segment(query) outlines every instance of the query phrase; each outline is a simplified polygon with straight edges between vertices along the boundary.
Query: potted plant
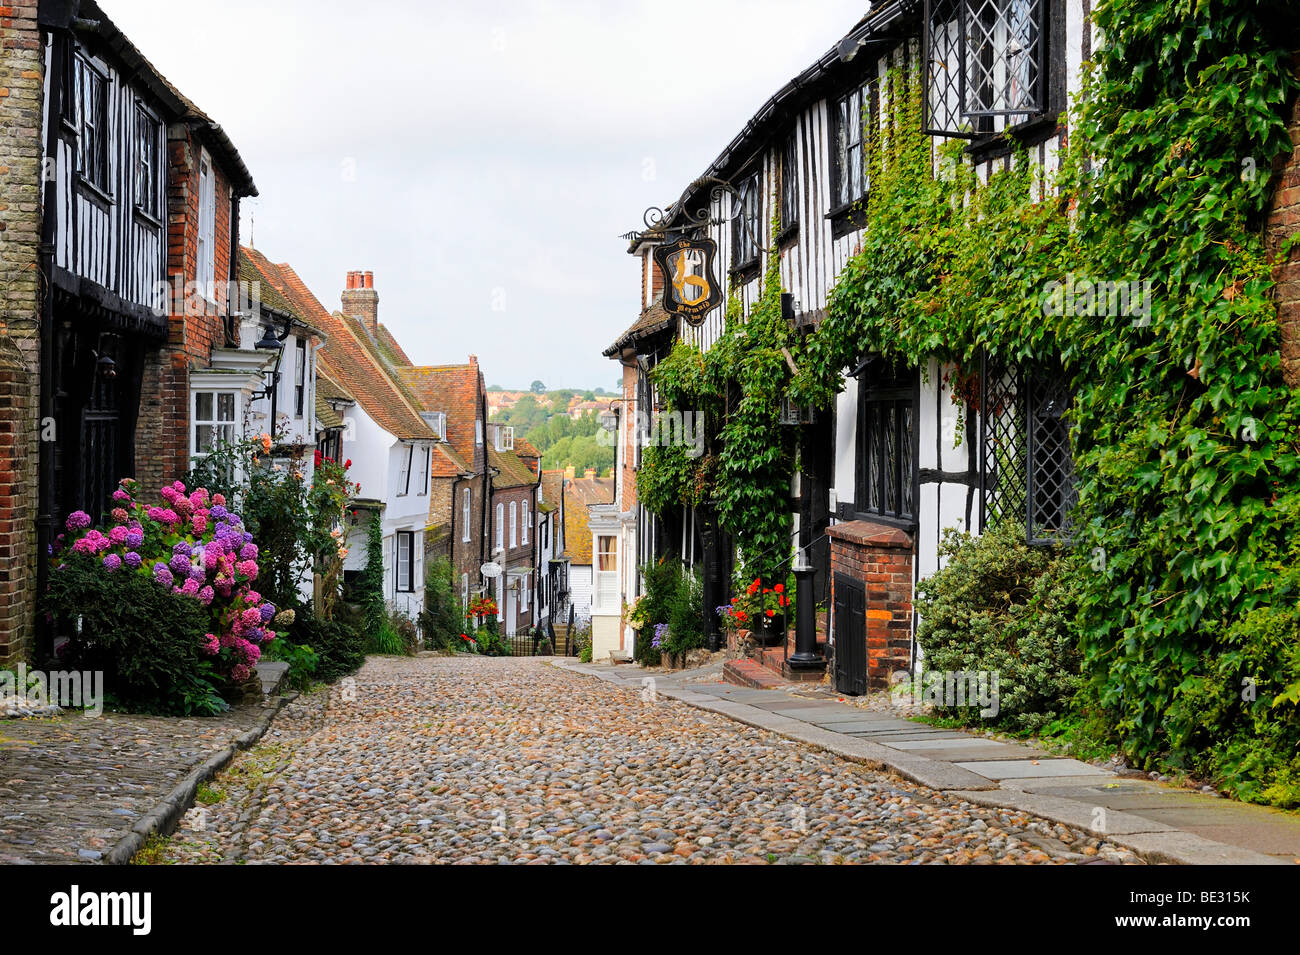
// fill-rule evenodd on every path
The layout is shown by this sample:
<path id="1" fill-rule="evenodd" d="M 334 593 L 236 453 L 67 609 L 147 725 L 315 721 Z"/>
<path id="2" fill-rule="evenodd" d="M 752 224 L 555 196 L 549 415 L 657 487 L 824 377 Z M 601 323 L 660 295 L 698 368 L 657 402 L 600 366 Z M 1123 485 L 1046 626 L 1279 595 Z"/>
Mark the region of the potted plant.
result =
<path id="1" fill-rule="evenodd" d="M 761 646 L 779 645 L 784 637 L 785 608 L 790 604 L 783 584 L 779 582 L 770 587 L 764 586 L 761 578 L 755 578 L 746 589 L 745 593 L 732 598 L 729 617 L 741 629 L 749 629 Z"/>

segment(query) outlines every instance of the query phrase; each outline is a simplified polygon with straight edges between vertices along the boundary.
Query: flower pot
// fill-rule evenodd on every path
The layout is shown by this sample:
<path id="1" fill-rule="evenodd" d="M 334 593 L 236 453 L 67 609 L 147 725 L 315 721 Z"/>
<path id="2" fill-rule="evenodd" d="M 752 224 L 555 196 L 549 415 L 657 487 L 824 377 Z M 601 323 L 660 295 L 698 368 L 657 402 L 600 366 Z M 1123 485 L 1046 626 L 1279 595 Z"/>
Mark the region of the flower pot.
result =
<path id="1" fill-rule="evenodd" d="M 785 637 L 784 616 L 778 615 L 770 618 L 764 615 L 756 619 L 753 633 L 754 637 L 762 646 L 767 647 L 779 646 Z"/>

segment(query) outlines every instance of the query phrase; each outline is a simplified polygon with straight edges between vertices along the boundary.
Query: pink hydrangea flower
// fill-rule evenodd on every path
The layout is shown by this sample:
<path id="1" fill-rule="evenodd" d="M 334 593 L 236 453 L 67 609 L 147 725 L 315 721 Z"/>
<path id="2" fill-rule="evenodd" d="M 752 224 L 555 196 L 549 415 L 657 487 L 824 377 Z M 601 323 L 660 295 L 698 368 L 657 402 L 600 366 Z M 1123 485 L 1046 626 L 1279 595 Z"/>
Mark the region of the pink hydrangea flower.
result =
<path id="1" fill-rule="evenodd" d="M 255 578 L 258 573 L 258 566 L 256 562 L 252 560 L 244 560 L 236 563 L 235 568 L 238 573 L 248 578 Z"/>
<path id="2" fill-rule="evenodd" d="M 207 633 L 204 638 L 204 642 L 201 645 L 201 651 L 210 656 L 215 655 L 220 651 L 220 642 L 214 633 Z"/>

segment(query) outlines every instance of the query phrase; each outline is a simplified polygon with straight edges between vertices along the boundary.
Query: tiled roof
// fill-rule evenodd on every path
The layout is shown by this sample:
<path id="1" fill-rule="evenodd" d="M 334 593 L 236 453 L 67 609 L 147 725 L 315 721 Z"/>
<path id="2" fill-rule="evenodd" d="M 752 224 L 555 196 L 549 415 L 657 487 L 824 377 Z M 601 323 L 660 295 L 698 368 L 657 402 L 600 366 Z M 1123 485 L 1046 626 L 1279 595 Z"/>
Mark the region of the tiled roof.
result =
<path id="1" fill-rule="evenodd" d="M 468 469 L 455 453 L 451 446 L 441 442 L 434 445 L 431 461 L 430 474 L 436 478 L 455 478 Z"/>
<path id="2" fill-rule="evenodd" d="M 472 462 L 475 457 L 475 422 L 478 416 L 477 399 L 481 389 L 482 376 L 476 361 L 469 364 L 407 367 L 400 368 L 399 373 L 424 410 L 430 412 L 444 412 L 447 417 L 447 439 L 463 459 Z"/>
<path id="3" fill-rule="evenodd" d="M 390 331 L 384 324 L 378 322 L 378 340 L 377 344 L 381 353 L 388 362 L 395 367 L 408 367 L 413 364 Z"/>
<path id="4" fill-rule="evenodd" d="M 320 394 L 319 385 L 315 401 L 315 416 L 321 427 L 326 429 L 339 428 L 343 427 L 343 418 L 332 407 L 326 398 Z"/>
<path id="5" fill-rule="evenodd" d="M 380 426 L 398 438 L 410 440 L 430 440 L 435 436 L 420 416 L 420 409 L 399 377 L 382 358 L 359 322 L 326 310 L 288 264 L 272 264 L 258 250 L 246 249 L 246 254 L 259 273 L 296 307 L 308 322 L 326 333 L 328 341 L 321 353 L 319 366 L 324 373 L 344 388 Z"/>
<path id="6" fill-rule="evenodd" d="M 264 273 L 259 269 L 258 265 L 248 254 L 247 250 L 241 247 L 239 251 L 238 276 L 240 281 L 250 286 L 256 285 L 258 299 L 263 305 L 277 312 L 290 315 L 296 322 L 320 334 L 321 330 L 315 326 L 301 313 L 301 309 L 288 300 Z"/>
<path id="7" fill-rule="evenodd" d="M 565 555 L 573 566 L 590 565 L 592 561 L 592 537 L 589 525 L 589 507 L 594 504 L 608 504 L 614 501 L 614 478 L 582 478 L 565 480 L 564 487 Z"/>
<path id="8" fill-rule="evenodd" d="M 608 357 L 614 357 L 625 347 L 639 339 L 674 327 L 677 318 L 664 311 L 661 295 L 649 306 L 643 310 L 637 320 L 610 346 L 604 350 L 603 354 Z"/>
<path id="9" fill-rule="evenodd" d="M 335 381 L 324 371 L 318 368 L 316 389 L 317 395 L 323 397 L 327 400 L 356 401 L 355 397 Z"/>
<path id="10" fill-rule="evenodd" d="M 493 446 L 489 445 L 489 464 L 501 472 L 492 479 L 493 486 L 498 489 L 534 485 L 537 481 L 537 477 L 528 466 L 514 451 L 499 451 Z"/>
<path id="11" fill-rule="evenodd" d="M 516 437 L 514 441 L 514 449 L 517 454 L 522 457 L 528 457 L 540 459 L 543 455 L 537 448 L 524 438 Z"/>
<path id="12" fill-rule="evenodd" d="M 564 471 L 557 469 L 555 470 L 544 470 L 542 474 L 541 487 L 542 499 L 546 508 L 553 509 L 560 505 L 563 489 Z"/>

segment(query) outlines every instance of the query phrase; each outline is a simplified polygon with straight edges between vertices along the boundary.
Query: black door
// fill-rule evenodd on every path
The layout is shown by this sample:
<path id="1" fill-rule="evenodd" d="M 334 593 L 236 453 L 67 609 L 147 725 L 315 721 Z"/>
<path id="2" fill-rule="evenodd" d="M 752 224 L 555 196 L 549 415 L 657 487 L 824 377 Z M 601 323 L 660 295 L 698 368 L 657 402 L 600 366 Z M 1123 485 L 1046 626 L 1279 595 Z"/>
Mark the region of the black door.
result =
<path id="1" fill-rule="evenodd" d="M 865 616 L 865 588 L 863 582 L 837 572 L 834 576 L 834 662 L 836 691 L 851 695 L 864 695 L 867 688 L 867 662 Z"/>

